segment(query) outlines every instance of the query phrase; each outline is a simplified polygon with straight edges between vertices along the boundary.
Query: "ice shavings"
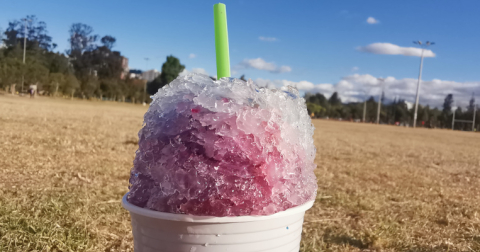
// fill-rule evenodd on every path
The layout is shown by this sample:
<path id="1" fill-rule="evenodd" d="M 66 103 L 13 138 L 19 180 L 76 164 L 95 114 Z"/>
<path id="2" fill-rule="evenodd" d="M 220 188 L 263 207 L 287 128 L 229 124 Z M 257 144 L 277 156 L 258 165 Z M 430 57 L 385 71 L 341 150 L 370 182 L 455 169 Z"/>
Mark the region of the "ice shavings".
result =
<path id="1" fill-rule="evenodd" d="M 317 187 L 314 159 L 316 151 L 312 139 L 314 129 L 308 116 L 304 99 L 300 98 L 297 90 L 287 86 L 280 90 L 261 88 L 251 81 L 245 82 L 239 79 L 225 78 L 215 81 L 202 74 L 190 74 L 178 78 L 157 92 L 144 118 L 144 126 L 139 133 L 139 145 L 131 172 L 128 200 L 132 204 L 157 211 L 207 216 L 269 215 L 304 203 L 315 198 Z"/>

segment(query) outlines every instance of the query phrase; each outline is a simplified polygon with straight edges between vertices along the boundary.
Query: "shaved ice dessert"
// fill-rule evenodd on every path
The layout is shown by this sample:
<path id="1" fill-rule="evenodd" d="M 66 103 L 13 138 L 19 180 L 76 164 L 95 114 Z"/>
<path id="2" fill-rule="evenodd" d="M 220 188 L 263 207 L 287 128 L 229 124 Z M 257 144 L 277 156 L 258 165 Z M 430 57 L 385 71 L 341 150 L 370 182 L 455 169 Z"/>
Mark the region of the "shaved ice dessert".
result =
<path id="1" fill-rule="evenodd" d="M 305 101 L 294 88 L 271 89 L 259 87 L 251 81 L 246 82 L 239 79 L 225 78 L 215 81 L 204 75 L 192 73 L 178 78 L 157 92 L 153 97 L 153 101 L 144 117 L 144 125 L 139 134 L 139 145 L 131 172 L 128 200 L 133 205 L 161 212 L 202 216 L 227 216 L 268 215 L 301 205 L 315 199 L 317 188 L 314 159 L 316 152 L 312 137 L 314 130 L 307 112 Z"/>

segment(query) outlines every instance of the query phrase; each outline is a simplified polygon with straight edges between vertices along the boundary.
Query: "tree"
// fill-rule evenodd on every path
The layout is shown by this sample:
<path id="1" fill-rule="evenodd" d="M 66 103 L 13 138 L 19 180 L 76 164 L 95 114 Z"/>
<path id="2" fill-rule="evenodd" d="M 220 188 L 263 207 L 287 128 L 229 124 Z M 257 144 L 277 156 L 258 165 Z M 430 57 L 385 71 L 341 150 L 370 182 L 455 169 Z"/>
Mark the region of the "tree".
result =
<path id="1" fill-rule="evenodd" d="M 455 118 L 458 119 L 465 119 L 464 116 L 464 114 L 461 107 L 459 105 L 455 111 Z M 464 130 L 465 124 L 464 126 L 464 122 L 458 122 L 454 124 L 454 129 L 463 130 Z"/>
<path id="2" fill-rule="evenodd" d="M 438 118 L 441 113 L 437 108 L 432 108 L 434 109 L 430 109 L 428 113 L 428 120 L 426 124 L 426 127 L 432 128 L 436 128 L 436 127 L 440 126 L 438 120 Z"/>
<path id="3" fill-rule="evenodd" d="M 313 95 L 309 93 L 306 93 L 305 96 L 306 101 L 317 104 L 325 108 L 328 104 L 327 98 L 322 94 L 321 93 L 317 93 Z"/>
<path id="4" fill-rule="evenodd" d="M 313 114 L 316 117 L 321 117 L 323 112 L 326 110 L 321 106 L 314 103 L 311 103 L 307 102 L 307 110 L 310 116 L 311 115 Z"/>
<path id="5" fill-rule="evenodd" d="M 448 94 L 445 99 L 444 101 L 443 108 L 443 113 L 448 114 L 452 113 L 451 112 L 452 107 L 454 100 L 453 101 L 453 96 L 452 94 Z"/>
<path id="6" fill-rule="evenodd" d="M 3 43 L 8 47 L 11 47 L 18 44 L 16 43 L 19 43 L 20 39 L 18 38 L 19 36 L 19 31 L 17 31 L 16 27 L 19 26 L 19 22 L 17 23 L 16 24 L 15 21 L 9 23 L 9 29 L 8 29 L 4 32 L 5 36 L 5 38 L 2 38 Z"/>
<path id="7" fill-rule="evenodd" d="M 17 84 L 21 83 L 22 74 L 24 70 L 24 65 L 21 60 L 14 58 L 8 57 L 3 59 L 0 63 L 0 76 L 1 86 L 4 87 L 9 87 L 11 93 L 15 93 L 15 87 L 18 86 Z"/>
<path id="8" fill-rule="evenodd" d="M 346 120 L 362 119 L 364 108 L 364 102 L 353 102 L 343 104 L 337 94 L 334 93 L 328 100 L 323 94 L 319 93 L 314 94 L 310 93 L 306 93 L 304 97 L 306 102 L 307 110 L 310 116 L 313 112 L 315 117 L 323 117 L 327 116 L 331 118 L 336 118 Z M 399 123 L 406 126 L 413 119 L 413 109 L 409 109 L 406 101 L 396 97 L 391 103 L 383 104 L 383 109 L 380 115 L 381 120 L 389 124 Z M 419 122 L 425 122 L 423 125 L 430 128 L 443 127 L 451 128 L 451 114 L 445 113 L 436 108 L 432 108 L 427 105 L 423 106 L 419 104 L 418 113 L 418 118 Z M 378 101 L 375 97 L 370 96 L 366 103 L 366 114 L 365 116 L 366 122 L 376 122 Z M 456 118 L 464 120 L 471 120 L 473 114 L 462 112 L 461 109 L 456 111 Z M 446 111 L 451 111 L 453 103 L 453 97 L 451 94 L 446 97 L 446 101 L 444 105 Z M 454 126 L 458 129 L 470 130 L 464 124 L 459 123 Z M 380 100 L 386 100 L 381 98 Z M 314 105 L 319 105 L 318 107 Z"/>
<path id="9" fill-rule="evenodd" d="M 126 100 L 134 103 L 137 102 L 142 102 L 143 100 L 144 88 L 145 84 L 145 80 L 130 78 L 127 76 L 128 77 L 124 80 L 125 84 L 125 90 Z M 149 102 L 151 100 L 148 96 L 144 98 L 148 100 L 145 102 Z"/>
<path id="10" fill-rule="evenodd" d="M 48 86 L 46 85 L 43 86 L 43 89 L 47 91 L 51 94 L 54 94 L 54 96 L 57 96 L 59 89 L 59 88 L 62 89 L 64 84 L 65 84 L 65 75 L 61 73 L 50 73 L 49 78 Z"/>
<path id="11" fill-rule="evenodd" d="M 342 104 L 341 99 L 339 97 L 337 92 L 334 92 L 330 98 L 329 98 L 328 102 L 333 106 L 337 106 Z"/>
<path id="12" fill-rule="evenodd" d="M 245 79 L 245 75 L 241 75 L 240 80 L 242 80 L 246 82 L 248 80 Z"/>
<path id="13" fill-rule="evenodd" d="M 11 47 L 20 44 L 23 48 L 23 43 L 25 36 L 27 39 L 27 47 L 37 46 L 45 50 L 49 50 L 53 47 L 52 43 L 52 38 L 48 34 L 46 23 L 42 21 L 38 21 L 37 17 L 33 15 L 27 15 L 24 19 L 28 20 L 27 24 L 22 19 L 9 22 L 8 28 L 4 33 L 6 37 L 3 41 L 7 47 Z M 25 29 L 28 32 L 25 35 Z"/>
<path id="14" fill-rule="evenodd" d="M 110 50 L 113 48 L 116 41 L 116 39 L 112 36 L 107 35 L 101 38 L 101 42 L 103 45 L 104 46 Z"/>
<path id="15" fill-rule="evenodd" d="M 474 94 L 472 94 L 472 98 L 470 99 L 469 104 L 467 108 L 468 112 L 473 113 L 475 106 L 475 99 Z"/>
<path id="16" fill-rule="evenodd" d="M 66 74 L 73 73 L 73 70 L 69 62 L 69 60 L 64 54 L 52 52 L 47 52 L 45 55 L 45 65 L 49 70 L 52 73 L 57 73 Z"/>
<path id="17" fill-rule="evenodd" d="M 73 97 L 73 95 L 76 90 L 80 87 L 80 85 L 75 75 L 71 74 L 67 74 L 65 77 L 65 83 L 63 86 L 62 92 L 65 94 L 71 94 L 72 99 Z"/>
<path id="18" fill-rule="evenodd" d="M 47 83 L 48 81 L 48 76 L 49 70 L 43 65 L 38 62 L 34 61 L 28 61 L 25 65 L 25 70 L 24 74 L 25 82 L 27 88 L 29 84 L 34 84 L 39 85 L 38 89 L 40 90 L 41 89 L 41 85 Z"/>
<path id="19" fill-rule="evenodd" d="M 452 94 L 448 94 L 445 98 L 441 115 L 438 116 L 438 121 L 441 123 L 442 127 L 449 127 L 451 124 L 452 120 L 451 113 L 454 100 Z"/>
<path id="20" fill-rule="evenodd" d="M 166 61 L 162 66 L 162 70 L 160 76 L 159 76 L 151 82 L 147 84 L 147 92 L 152 95 L 156 93 L 159 89 L 168 84 L 172 81 L 177 78 L 180 73 L 185 69 L 185 66 L 180 64 L 180 63 L 179 59 L 171 55 L 172 56 L 167 56 L 167 60 Z"/>
<path id="21" fill-rule="evenodd" d="M 61 53 L 57 53 L 52 51 L 56 46 L 48 35 L 45 22 L 38 21 L 35 16 L 27 16 L 27 28 L 23 20 L 15 20 L 10 23 L 8 29 L 0 37 L 5 43 L 5 47 L 0 48 L 0 86 L 15 92 L 24 77 L 26 88 L 30 84 L 37 84 L 38 90 L 48 94 L 65 94 L 72 95 L 78 91 L 77 95 L 86 98 L 96 97 L 104 95 L 124 100 L 129 96 L 133 101 L 143 96 L 143 84 L 137 86 L 120 79 L 123 71 L 121 52 L 111 50 L 115 46 L 116 38 L 110 35 L 102 36 L 100 45 L 96 44 L 98 36 L 93 34 L 93 27 L 80 23 L 72 24 L 69 30 L 69 38 L 70 48 L 66 51 L 68 57 Z M 24 38 L 27 38 L 25 64 L 22 63 Z"/>
<path id="22" fill-rule="evenodd" d="M 99 83 L 96 77 L 92 75 L 85 75 L 87 76 L 82 76 L 82 79 L 78 79 L 80 80 L 80 89 L 82 97 L 83 98 L 89 98 L 94 97 L 97 93 L 97 95 L 100 94 L 99 89 Z"/>
<path id="23" fill-rule="evenodd" d="M 98 38 L 98 35 L 93 35 L 93 28 L 85 24 L 79 23 L 73 23 L 69 31 L 70 35 L 69 41 L 70 43 L 70 49 L 68 52 L 69 55 L 76 56 L 80 55 L 86 51 L 90 51 L 96 48 L 95 42 Z"/>
<path id="24" fill-rule="evenodd" d="M 122 56 L 120 52 L 116 51 L 112 51 L 116 40 L 113 36 L 108 35 L 101 38 L 102 46 L 96 46 L 97 35 L 93 35 L 93 28 L 87 25 L 79 23 L 74 23 L 70 29 L 70 48 L 69 52 L 75 75 L 80 82 L 80 89 L 82 96 L 89 98 L 95 96 L 102 96 L 106 95 L 112 98 L 119 98 L 125 96 L 123 92 L 128 92 L 124 81 L 120 81 L 121 75 L 123 71 L 122 62 Z"/>
<path id="25" fill-rule="evenodd" d="M 406 123 L 410 121 L 410 116 L 407 103 L 406 104 L 405 100 L 399 99 L 395 104 L 395 109 L 394 120 L 395 122 Z"/>
<path id="26" fill-rule="evenodd" d="M 369 96 L 371 97 L 366 101 L 367 105 L 366 118 L 366 122 L 375 122 L 376 120 L 377 110 L 378 104 L 373 96 Z"/>
<path id="27" fill-rule="evenodd" d="M 106 95 L 107 97 L 114 98 L 120 97 L 123 93 L 119 84 L 119 83 L 120 82 L 115 79 L 102 79 L 99 81 L 100 87 L 101 92 L 102 90 L 102 95 Z"/>
<path id="28" fill-rule="evenodd" d="M 90 52 L 86 52 L 84 57 L 89 57 L 89 61 L 90 61 L 93 67 L 97 72 L 99 79 L 119 79 L 123 71 L 122 62 L 122 57 L 119 51 L 112 51 L 107 47 L 103 46 L 97 48 Z"/>
<path id="29" fill-rule="evenodd" d="M 429 111 L 430 110 L 428 105 L 425 107 L 420 104 L 419 103 L 418 108 L 417 125 L 419 125 L 423 126 L 422 122 L 424 123 L 428 121 L 428 117 Z"/>

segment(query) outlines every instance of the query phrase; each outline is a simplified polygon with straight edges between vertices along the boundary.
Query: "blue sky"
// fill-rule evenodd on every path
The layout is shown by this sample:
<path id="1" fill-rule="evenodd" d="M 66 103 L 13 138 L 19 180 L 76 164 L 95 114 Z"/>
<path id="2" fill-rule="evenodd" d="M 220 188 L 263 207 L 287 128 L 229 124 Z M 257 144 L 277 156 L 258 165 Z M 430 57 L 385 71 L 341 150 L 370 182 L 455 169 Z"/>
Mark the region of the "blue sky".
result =
<path id="1" fill-rule="evenodd" d="M 421 103 L 441 104 L 446 93 L 452 92 L 461 105 L 475 90 L 480 95 L 480 19 L 478 15 L 480 1 L 300 1 L 224 1 L 227 7 L 231 63 L 235 78 L 243 74 L 261 83 L 279 86 L 287 83 L 295 85 L 304 92 L 322 92 L 328 94 L 338 90 L 344 100 L 361 100 L 365 92 L 374 95 L 381 91 L 375 77 L 388 77 L 386 92 L 388 97 L 399 96 L 413 102 L 420 58 L 413 56 L 377 54 L 360 48 L 376 43 L 388 43 L 402 47 L 413 47 L 413 40 L 429 40 L 437 43 L 430 48 L 436 57 L 425 58 Z M 147 67 L 160 69 L 167 55 L 173 55 L 179 58 L 189 71 L 205 71 L 211 75 L 216 75 L 213 21 L 213 5 L 216 1 L 75 1 L 2 1 L 0 3 L 0 29 L 5 30 L 9 21 L 33 14 L 46 23 L 49 32 L 61 52 L 68 48 L 68 29 L 73 22 L 80 22 L 93 26 L 95 34 L 115 36 L 117 41 L 115 49 L 121 51 L 130 61 L 130 68 L 146 69 L 145 57 L 151 58 Z M 370 24 L 366 20 L 370 17 L 379 22 Z M 260 36 L 274 41 L 259 40 Z M 188 56 L 195 54 L 194 59 Z"/>

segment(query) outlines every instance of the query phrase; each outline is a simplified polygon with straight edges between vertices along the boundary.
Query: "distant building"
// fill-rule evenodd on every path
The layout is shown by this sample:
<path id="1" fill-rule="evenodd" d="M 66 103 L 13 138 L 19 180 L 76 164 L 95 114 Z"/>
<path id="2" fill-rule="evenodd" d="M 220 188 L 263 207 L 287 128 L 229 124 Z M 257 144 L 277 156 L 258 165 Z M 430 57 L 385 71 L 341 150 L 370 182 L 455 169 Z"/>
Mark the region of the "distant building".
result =
<path id="1" fill-rule="evenodd" d="M 144 71 L 137 69 L 130 69 L 129 72 L 129 78 L 132 79 L 142 79 L 142 72 Z"/>
<path id="2" fill-rule="evenodd" d="M 129 74 L 129 78 L 132 79 L 142 79 L 142 78 L 141 74 L 133 73 L 130 72 Z"/>
<path id="3" fill-rule="evenodd" d="M 153 80 L 158 77 L 161 73 L 155 69 L 150 70 L 146 71 L 141 74 L 143 80 L 147 80 L 145 81 L 149 82 Z"/>
<path id="4" fill-rule="evenodd" d="M 122 60 L 121 65 L 123 70 L 120 77 L 121 79 L 125 79 L 126 75 L 129 73 L 128 58 L 122 56 L 121 58 Z"/>
<path id="5" fill-rule="evenodd" d="M 122 68 L 124 72 L 129 72 L 129 68 L 128 63 L 128 61 L 129 63 L 128 58 L 124 57 L 122 57 Z"/>

